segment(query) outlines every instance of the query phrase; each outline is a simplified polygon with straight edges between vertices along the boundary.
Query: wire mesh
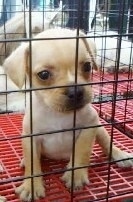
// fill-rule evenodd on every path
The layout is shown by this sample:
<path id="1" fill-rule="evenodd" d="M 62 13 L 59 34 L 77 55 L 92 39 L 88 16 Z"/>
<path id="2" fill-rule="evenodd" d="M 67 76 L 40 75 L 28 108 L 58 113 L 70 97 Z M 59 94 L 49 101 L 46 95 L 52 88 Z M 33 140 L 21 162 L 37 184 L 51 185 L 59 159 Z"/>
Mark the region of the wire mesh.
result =
<path id="1" fill-rule="evenodd" d="M 132 188 L 133 184 L 133 172 L 132 168 L 119 168 L 111 158 L 112 152 L 112 143 L 121 149 L 133 154 L 133 127 L 132 104 L 133 95 L 132 86 L 132 40 L 133 36 L 132 29 L 132 14 L 133 2 L 130 0 L 112 1 L 114 0 L 99 0 L 93 1 L 83 0 L 65 0 L 61 1 L 57 0 L 49 1 L 15 1 L 4 1 L 0 3 L 0 15 L 1 19 L 0 36 L 0 65 L 2 65 L 5 59 L 23 42 L 29 43 L 30 81 L 29 87 L 25 80 L 25 84 L 21 90 L 16 86 L 4 72 L 2 67 L 0 67 L 0 162 L 4 170 L 0 175 L 0 195 L 6 197 L 7 201 L 17 202 L 21 201 L 15 193 L 15 188 L 22 183 L 23 179 L 30 178 L 32 182 L 32 201 L 36 201 L 34 197 L 34 189 L 33 182 L 37 177 L 42 176 L 45 182 L 46 194 L 44 198 L 37 201 L 54 202 L 86 202 L 84 201 L 124 202 L 127 200 L 133 200 Z M 100 126 L 94 125 L 83 127 L 77 127 L 76 123 L 77 115 L 77 109 L 73 113 L 73 123 L 72 128 L 64 128 L 61 130 L 54 130 L 44 131 L 39 133 L 34 131 L 33 111 L 33 92 L 38 91 L 46 91 L 52 89 L 59 89 L 73 87 L 76 95 L 78 86 L 92 86 L 94 94 L 92 105 L 98 112 L 102 125 L 105 126 L 111 137 L 109 157 L 106 157 L 102 152 L 99 146 L 95 144 L 90 160 L 92 164 L 75 167 L 75 153 L 76 131 L 83 130 Z M 50 28 L 60 28 L 60 27 L 73 29 L 76 28 L 76 35 L 75 39 L 76 43 L 75 56 L 75 82 L 72 84 L 56 86 L 34 87 L 32 81 L 32 42 L 42 40 L 61 40 L 56 38 L 33 38 L 37 33 Z M 34 174 L 34 138 L 52 134 L 57 135 L 62 132 L 67 132 L 69 131 L 73 133 L 72 160 L 72 167 L 66 168 L 68 160 L 52 160 L 42 156 L 42 174 L 38 173 Z M 86 34 L 86 38 L 90 39 L 96 43 L 97 53 L 97 57 L 96 61 L 100 68 L 99 72 L 92 71 L 92 81 L 86 84 L 77 84 L 78 74 L 78 70 L 77 66 L 78 62 L 79 41 L 82 37 L 78 34 L 82 29 Z M 22 139 L 30 138 L 31 144 L 31 176 L 24 177 L 24 170 L 20 167 L 20 163 L 23 156 L 22 145 Z M 90 184 L 83 186 L 83 189 L 74 190 L 74 176 L 75 170 L 83 169 L 84 167 L 88 169 Z M 21 137 L 22 129 L 22 123 L 26 101 L 26 96 L 30 103 L 30 134 Z M 63 173 L 68 170 L 72 172 L 72 180 L 70 189 L 67 188 L 65 184 L 61 179 Z"/>

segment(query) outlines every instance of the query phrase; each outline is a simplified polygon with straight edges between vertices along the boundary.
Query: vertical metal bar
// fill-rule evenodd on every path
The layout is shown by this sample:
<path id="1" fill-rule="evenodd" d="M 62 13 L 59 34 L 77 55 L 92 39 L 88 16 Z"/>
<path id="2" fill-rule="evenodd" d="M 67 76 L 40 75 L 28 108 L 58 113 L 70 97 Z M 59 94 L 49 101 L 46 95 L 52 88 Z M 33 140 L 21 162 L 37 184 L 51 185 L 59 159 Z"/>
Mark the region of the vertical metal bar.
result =
<path id="1" fill-rule="evenodd" d="M 76 50 L 75 55 L 75 83 L 76 85 L 77 84 L 78 74 L 77 76 L 78 68 L 78 60 L 79 44 L 79 34 L 80 26 L 82 19 L 82 9 L 81 11 L 83 1 L 82 0 L 78 0 L 78 20 L 77 18 L 78 23 L 76 35 L 76 48 L 75 52 Z M 75 140 L 76 130 L 75 132 L 76 124 L 76 109 L 74 109 L 73 120 L 73 138 L 72 153 L 72 167 L 73 169 L 75 165 L 74 160 L 75 162 Z M 73 196 L 74 188 L 74 170 L 72 170 L 72 177 L 71 192 L 71 202 L 73 202 L 73 198 L 74 194 Z M 75 85 L 75 96 L 77 93 L 77 86 Z M 76 98 L 75 100 L 75 107 L 76 105 Z"/>
<path id="2" fill-rule="evenodd" d="M 112 120 L 110 121 L 115 122 L 115 116 L 116 102 L 117 96 L 118 80 L 118 76 L 120 60 L 121 49 L 122 35 L 120 34 L 118 41 L 117 51 L 116 56 L 116 68 L 115 72 L 114 77 L 115 82 L 113 86 L 113 93 L 114 97 L 113 95 L 112 110 Z M 111 129 L 110 150 L 109 156 L 108 160 L 109 158 L 108 170 L 107 187 L 106 202 L 110 201 L 109 200 L 109 190 L 110 186 L 111 172 L 110 173 L 111 169 L 111 164 L 110 164 L 112 156 L 112 152 L 113 136 L 114 126 L 112 123 Z M 123 22 L 124 16 L 125 0 L 122 0 L 120 4 L 120 8 L 121 12 L 120 14 L 121 22 Z M 123 24 L 121 24 L 119 30 L 121 34 L 123 29 Z"/>
<path id="3" fill-rule="evenodd" d="M 31 180 L 31 191 L 32 189 L 31 197 L 31 201 L 34 201 L 34 183 L 33 185 L 34 180 L 33 176 L 34 174 L 33 163 L 34 163 L 33 150 L 34 149 L 33 146 L 33 139 L 34 137 L 32 136 L 33 132 L 33 117 L 32 102 L 32 1 L 29 0 L 29 11 L 28 9 L 29 13 L 29 34 L 28 32 L 29 38 L 29 50 L 30 54 L 29 59 L 29 85 L 30 89 L 31 89 L 29 93 L 30 95 L 30 125 L 31 141 L 31 177 L 32 175 Z"/>

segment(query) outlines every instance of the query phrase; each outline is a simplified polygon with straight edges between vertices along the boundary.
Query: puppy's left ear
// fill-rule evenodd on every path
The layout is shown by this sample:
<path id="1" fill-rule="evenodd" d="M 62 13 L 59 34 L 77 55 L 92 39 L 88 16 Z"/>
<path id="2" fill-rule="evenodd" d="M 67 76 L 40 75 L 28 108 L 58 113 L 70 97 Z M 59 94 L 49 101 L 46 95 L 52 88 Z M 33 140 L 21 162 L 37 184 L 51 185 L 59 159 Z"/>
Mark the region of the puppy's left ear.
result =
<path id="1" fill-rule="evenodd" d="M 96 46 L 94 42 L 88 38 L 85 37 L 87 37 L 84 33 L 80 31 L 79 33 L 79 37 L 81 37 L 81 39 L 82 39 L 89 54 L 91 58 L 93 64 L 93 68 L 97 71 L 99 70 L 99 68 L 97 64 L 96 63 Z"/>
<path id="2" fill-rule="evenodd" d="M 16 50 L 12 52 L 12 53 L 5 61 L 3 65 L 5 72 L 16 85 L 21 89 L 24 84 L 26 73 L 27 64 L 28 58 L 27 60 L 28 56 L 28 44 L 26 43 L 22 43 Z"/>

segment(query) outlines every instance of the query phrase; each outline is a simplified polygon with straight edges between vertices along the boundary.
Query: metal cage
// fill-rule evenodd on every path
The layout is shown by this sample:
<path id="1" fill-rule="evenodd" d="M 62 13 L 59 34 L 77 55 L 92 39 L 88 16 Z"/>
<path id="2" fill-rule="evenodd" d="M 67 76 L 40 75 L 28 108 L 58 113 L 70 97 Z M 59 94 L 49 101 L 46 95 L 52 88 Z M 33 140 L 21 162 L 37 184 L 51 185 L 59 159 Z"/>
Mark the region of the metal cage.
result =
<path id="1" fill-rule="evenodd" d="M 99 72 L 92 71 L 92 83 L 87 85 L 92 85 L 94 93 L 93 106 L 98 112 L 101 122 L 105 126 L 111 137 L 111 141 L 117 146 L 127 152 L 133 153 L 133 91 L 132 64 L 133 66 L 132 51 L 132 42 L 133 36 L 132 29 L 133 25 L 132 23 L 133 1 L 127 0 L 119 0 L 115 1 L 111 0 L 100 1 L 78 0 L 72 0 L 28 1 L 13 1 L 9 4 L 4 0 L 1 4 L 0 51 L 0 62 L 2 66 L 4 61 L 21 42 L 26 42 L 30 44 L 34 40 L 33 36 L 45 29 L 53 27 L 67 27 L 73 29 L 85 31 L 87 37 L 95 41 L 97 48 L 97 63 L 100 68 Z M 75 191 L 73 187 L 69 190 L 61 179 L 62 174 L 66 171 L 67 160 L 60 160 L 56 161 L 43 157 L 41 161 L 42 163 L 42 175 L 45 182 L 46 194 L 45 198 L 37 200 L 39 202 L 81 202 L 99 201 L 108 202 L 120 202 L 133 201 L 133 168 L 119 168 L 116 164 L 116 162 L 111 160 L 111 154 L 108 158 L 103 154 L 98 144 L 95 144 L 91 158 L 91 163 L 88 167 L 90 184 L 85 186 L 81 189 Z M 22 123 L 26 103 L 25 98 L 26 94 L 30 94 L 31 119 L 32 121 L 32 91 L 37 90 L 27 86 L 20 90 L 11 81 L 1 67 L 0 72 L 0 160 L 3 170 L 0 174 L 0 195 L 6 198 L 8 202 L 19 202 L 20 200 L 14 191 L 16 186 L 20 185 L 23 179 L 23 169 L 19 166 L 23 155 L 21 143 Z M 73 128 L 69 129 L 75 134 L 75 127 L 76 111 L 74 111 Z M 55 134 L 59 131 L 49 131 L 49 136 L 51 132 Z M 73 173 L 75 168 L 70 168 Z M 73 159 L 74 157 L 74 145 L 73 147 Z M 31 178 L 37 177 L 32 174 Z M 19 26 L 20 19 L 23 19 Z M 31 200 L 34 201 L 34 196 Z"/>

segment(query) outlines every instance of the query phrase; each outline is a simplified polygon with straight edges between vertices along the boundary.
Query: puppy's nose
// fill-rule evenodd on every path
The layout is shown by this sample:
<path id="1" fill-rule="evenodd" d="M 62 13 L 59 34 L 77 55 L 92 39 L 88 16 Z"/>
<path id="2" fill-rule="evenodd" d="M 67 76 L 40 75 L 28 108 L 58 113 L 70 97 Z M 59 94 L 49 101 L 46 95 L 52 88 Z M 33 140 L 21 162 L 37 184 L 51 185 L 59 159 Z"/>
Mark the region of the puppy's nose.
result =
<path id="1" fill-rule="evenodd" d="M 74 87 L 76 86 L 70 86 L 72 87 L 68 87 L 67 91 L 67 95 L 68 97 L 72 102 L 77 101 L 77 102 L 82 101 L 84 94 L 84 90 L 82 86 L 78 86 Z"/>

